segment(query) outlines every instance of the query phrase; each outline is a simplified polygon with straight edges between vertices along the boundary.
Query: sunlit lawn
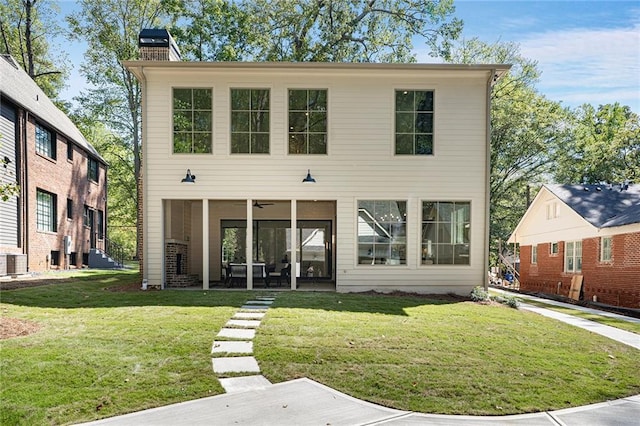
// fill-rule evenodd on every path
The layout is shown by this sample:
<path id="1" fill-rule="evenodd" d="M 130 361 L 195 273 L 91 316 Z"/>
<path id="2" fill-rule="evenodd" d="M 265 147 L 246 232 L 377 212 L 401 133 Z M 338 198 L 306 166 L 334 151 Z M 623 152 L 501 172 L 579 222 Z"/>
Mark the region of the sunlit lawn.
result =
<path id="1" fill-rule="evenodd" d="M 258 331 L 253 348 L 263 373 L 272 383 L 305 376 L 359 398 L 402 409 L 426 412 L 469 414 L 505 414 L 555 409 L 612 399 L 640 393 L 640 358 L 638 351 L 596 335 L 528 312 L 497 306 L 478 305 L 470 302 L 448 303 L 421 298 L 327 293 L 280 292 Z M 139 275 L 129 272 L 87 273 L 71 282 L 1 292 L 1 315 L 36 322 L 42 327 L 36 334 L 2 341 L 0 425 L 74 423 L 222 393 L 223 391 L 211 368 L 211 344 L 218 331 L 242 304 L 260 292 L 228 291 L 110 291 L 106 288 L 140 282 Z"/>
<path id="2" fill-rule="evenodd" d="M 523 302 L 540 307 L 546 308 L 558 312 L 579 317 L 585 319 L 611 326 L 638 334 L 640 334 L 640 322 L 632 322 L 618 319 L 603 315 L 600 315 L 554 305 L 546 303 L 527 299 L 528 300 L 523 300 Z"/>

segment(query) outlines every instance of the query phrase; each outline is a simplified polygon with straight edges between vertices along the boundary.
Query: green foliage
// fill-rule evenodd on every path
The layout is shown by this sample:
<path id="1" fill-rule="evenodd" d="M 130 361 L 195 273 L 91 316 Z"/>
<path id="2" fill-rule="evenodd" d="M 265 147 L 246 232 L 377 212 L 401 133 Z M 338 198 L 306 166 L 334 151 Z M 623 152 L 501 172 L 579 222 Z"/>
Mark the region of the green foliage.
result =
<path id="1" fill-rule="evenodd" d="M 570 139 L 570 111 L 561 107 L 559 103 L 548 100 L 536 91 L 534 86 L 540 74 L 536 62 L 522 56 L 518 45 L 510 42 L 486 43 L 474 38 L 460 43 L 447 58 L 448 61 L 462 63 L 502 63 L 513 64 L 511 71 L 492 88 L 490 175 L 490 229 L 491 253 L 498 253 L 498 241 L 507 239 L 528 207 L 527 202 L 530 196 L 544 181 L 552 169 L 551 154 L 557 145 Z M 497 260 L 492 258 L 492 265 Z"/>
<path id="2" fill-rule="evenodd" d="M 574 111 L 573 138 L 558 145 L 555 154 L 557 166 L 554 170 L 555 182 L 568 184 L 609 182 L 613 183 L 626 181 L 640 182 L 640 117 L 628 107 L 617 103 L 613 104 L 600 105 L 597 109 L 587 103 Z"/>
<path id="3" fill-rule="evenodd" d="M 168 0 L 172 13 L 179 23 L 172 30 L 186 58 L 199 60 L 307 61 L 330 62 L 413 62 L 412 36 L 422 36 L 434 56 L 447 55 L 451 46 L 451 41 L 457 37 L 463 24 L 459 19 L 449 17 L 454 11 L 453 0 L 440 0 L 425 2 L 418 2 L 407 0 L 339 1 L 244 0 L 235 2 L 215 0 L 186 1 L 182 0 Z"/>
<path id="4" fill-rule="evenodd" d="M 124 139 L 108 129 L 103 123 L 94 120 L 86 116 L 73 115 L 72 117 L 87 139 L 109 164 L 108 173 L 108 195 L 107 199 L 108 221 L 107 236 L 111 242 L 115 243 L 124 249 L 126 258 L 132 258 L 136 253 L 136 235 L 137 201 L 136 182 L 133 167 L 133 154 L 129 146 Z"/>
<path id="5" fill-rule="evenodd" d="M 66 56 L 60 52 L 51 48 L 48 42 L 52 36 L 61 32 L 61 28 L 57 25 L 54 14 L 58 12 L 57 4 L 53 1 L 21 0 L 3 0 L 0 4 L 0 53 L 12 55 L 20 65 L 33 79 L 49 98 L 56 99 L 63 86 L 69 70 L 65 66 Z"/>
<path id="6" fill-rule="evenodd" d="M 487 291 L 481 286 L 477 286 L 472 289 L 472 290 L 470 294 L 470 297 L 472 301 L 477 302 L 481 302 L 488 301 L 489 299 L 489 295 Z"/>
<path id="7" fill-rule="evenodd" d="M 508 306 L 512 308 L 516 309 L 519 307 L 520 303 L 518 299 L 514 296 L 502 295 L 495 295 L 490 297 L 491 300 Z"/>

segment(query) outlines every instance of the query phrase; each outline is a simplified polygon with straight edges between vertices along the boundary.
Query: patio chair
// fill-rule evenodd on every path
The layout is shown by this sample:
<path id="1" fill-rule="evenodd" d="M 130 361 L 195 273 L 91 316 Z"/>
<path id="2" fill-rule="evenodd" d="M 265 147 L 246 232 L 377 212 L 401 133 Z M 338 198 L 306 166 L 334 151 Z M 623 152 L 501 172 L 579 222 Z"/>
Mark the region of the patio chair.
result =
<path id="1" fill-rule="evenodd" d="M 276 283 L 276 284 L 279 288 L 282 284 L 282 278 L 286 279 L 288 284 L 291 284 L 291 265 L 292 264 L 288 263 L 281 270 L 280 268 L 280 272 L 269 272 L 269 278 L 270 280 L 275 279 Z"/>
<path id="2" fill-rule="evenodd" d="M 230 276 L 229 287 L 233 287 L 235 283 L 239 283 L 246 282 L 247 272 L 247 266 L 239 264 L 230 264 Z"/>
<path id="3" fill-rule="evenodd" d="M 254 284 L 258 283 L 261 279 L 264 283 L 266 287 L 269 287 L 270 282 L 269 281 L 269 277 L 268 273 L 265 271 L 265 266 L 263 265 L 253 265 L 253 280 Z"/>

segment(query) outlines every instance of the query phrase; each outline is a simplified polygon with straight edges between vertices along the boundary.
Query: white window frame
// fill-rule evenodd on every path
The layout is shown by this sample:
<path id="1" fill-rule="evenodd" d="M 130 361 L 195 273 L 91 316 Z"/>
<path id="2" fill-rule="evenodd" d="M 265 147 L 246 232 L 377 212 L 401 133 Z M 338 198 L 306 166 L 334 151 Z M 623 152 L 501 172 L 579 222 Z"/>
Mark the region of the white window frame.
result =
<path id="1" fill-rule="evenodd" d="M 612 250 L 613 246 L 613 236 L 607 236 L 605 237 L 601 237 L 600 242 L 600 262 L 607 263 L 612 262 L 613 258 L 612 256 L 613 254 Z M 608 241 L 608 244 L 605 244 L 605 241 Z"/>
<path id="2" fill-rule="evenodd" d="M 582 241 L 566 241 L 565 244 L 565 249 L 564 262 L 565 266 L 564 271 L 567 273 L 579 273 L 583 270 L 581 269 L 582 263 Z"/>
<path id="3" fill-rule="evenodd" d="M 531 264 L 537 264 L 537 245 L 532 245 L 531 256 Z"/>
<path id="4" fill-rule="evenodd" d="M 550 245 L 550 255 L 558 255 L 559 253 L 559 243 L 557 242 L 551 242 Z M 554 249 L 555 246 L 555 251 Z"/>

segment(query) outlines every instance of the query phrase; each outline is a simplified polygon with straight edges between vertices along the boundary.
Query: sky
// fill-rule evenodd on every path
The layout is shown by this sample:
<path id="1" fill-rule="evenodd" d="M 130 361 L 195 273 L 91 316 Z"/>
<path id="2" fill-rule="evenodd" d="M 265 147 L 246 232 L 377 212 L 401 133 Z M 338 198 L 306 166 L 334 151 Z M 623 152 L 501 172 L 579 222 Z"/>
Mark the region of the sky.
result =
<path id="1" fill-rule="evenodd" d="M 640 1 L 594 0 L 579 1 L 557 0 L 455 0 L 456 16 L 464 21 L 463 38 L 468 39 L 476 37 L 487 43 L 504 42 L 515 42 L 519 44 L 522 56 L 538 62 L 538 68 L 542 73 L 536 89 L 548 98 L 574 108 L 586 103 L 596 106 L 616 102 L 629 106 L 635 113 L 640 113 Z M 69 87 L 60 96 L 69 101 L 87 84 L 78 72 L 87 45 L 80 43 L 71 43 L 65 40 L 58 40 L 62 50 L 74 64 L 71 74 Z M 413 47 L 419 62 L 436 62 L 434 58 L 428 57 L 428 50 L 418 42 Z M 59 0 L 60 17 L 78 9 L 74 0 Z"/>

